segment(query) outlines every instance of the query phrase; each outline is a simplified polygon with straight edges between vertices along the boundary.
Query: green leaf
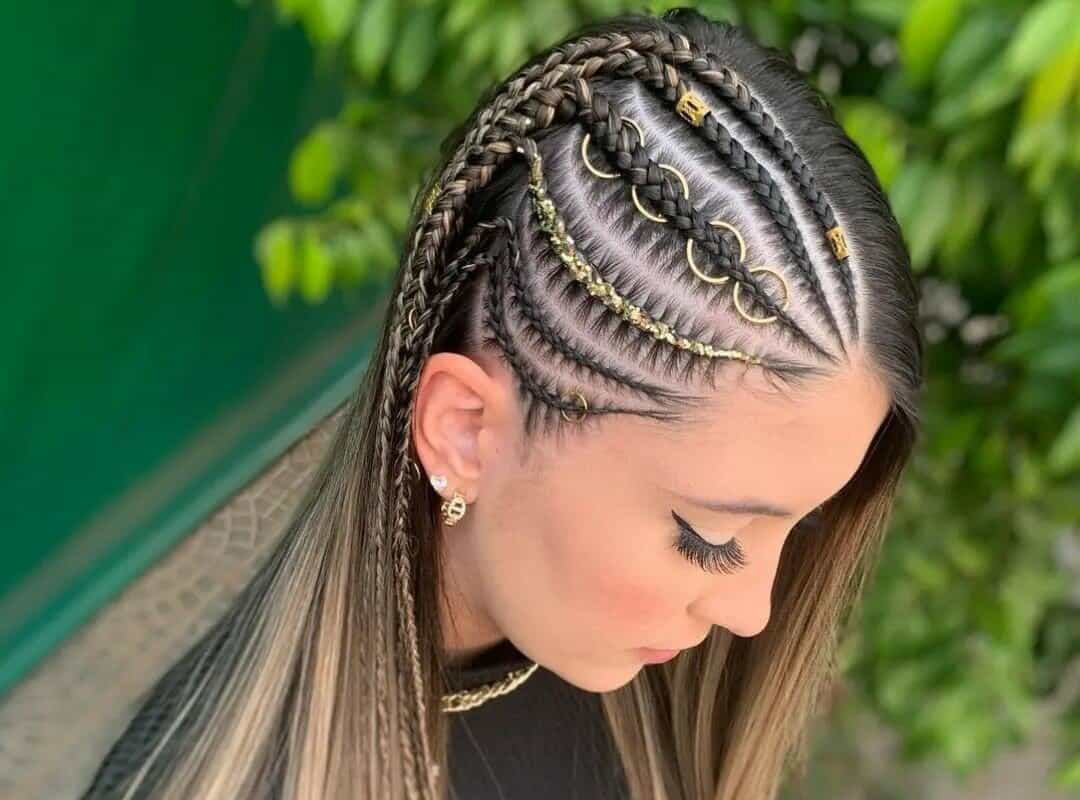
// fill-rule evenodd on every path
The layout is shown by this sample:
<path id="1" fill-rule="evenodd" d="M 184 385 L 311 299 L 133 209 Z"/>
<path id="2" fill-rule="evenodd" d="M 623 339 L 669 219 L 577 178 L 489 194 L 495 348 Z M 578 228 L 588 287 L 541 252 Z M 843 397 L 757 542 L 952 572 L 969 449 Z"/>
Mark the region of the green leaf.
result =
<path id="1" fill-rule="evenodd" d="M 936 83 L 940 94 L 954 94 L 964 89 L 986 64 L 1001 51 L 1014 29 L 1011 21 L 995 7 L 970 15 L 962 24 L 942 52 L 936 67 Z"/>
<path id="2" fill-rule="evenodd" d="M 911 253 L 913 267 L 920 270 L 928 267 L 933 254 L 950 221 L 957 192 L 957 176 L 949 166 L 931 166 L 922 181 L 918 196 L 911 201 L 912 208 L 905 230 Z"/>
<path id="3" fill-rule="evenodd" d="M 449 4 L 443 22 L 442 29 L 444 34 L 452 38 L 457 38 L 466 34 L 489 8 L 489 0 L 456 0 Z"/>
<path id="4" fill-rule="evenodd" d="M 918 156 L 909 160 L 898 174 L 889 190 L 889 197 L 894 213 L 904 230 L 910 246 L 910 237 L 907 232 L 908 226 L 912 224 L 917 214 L 926 187 L 932 175 L 932 164 L 928 159 Z"/>
<path id="5" fill-rule="evenodd" d="M 853 0 L 852 11 L 857 15 L 875 21 L 888 28 L 894 30 L 899 28 L 907 15 L 910 4 L 909 0 Z"/>
<path id="6" fill-rule="evenodd" d="M 976 164 L 966 171 L 958 171 L 958 189 L 957 200 L 947 227 L 941 238 L 941 255 L 951 263 L 956 263 L 967 250 L 982 226 L 990 206 L 991 192 L 991 183 L 987 178 L 987 172 Z"/>
<path id="7" fill-rule="evenodd" d="M 1054 57 L 1080 32 L 1080 7 L 1075 0 L 1043 0 L 1025 13 L 1018 30 L 1005 53 L 1005 63 L 1012 74 L 1023 77 L 1029 76 Z"/>
<path id="8" fill-rule="evenodd" d="M 1080 406 L 1076 406 L 1051 447 L 1047 459 L 1047 464 L 1051 473 L 1058 476 L 1063 476 L 1080 468 Z M 1080 343 L 1074 343 L 1075 347 L 1080 351 Z"/>
<path id="9" fill-rule="evenodd" d="M 889 110 L 879 103 L 871 100 L 845 103 L 840 106 L 839 113 L 842 125 L 847 133 L 862 149 L 884 188 L 888 189 L 898 173 L 903 160 L 905 145 L 901 122 Z"/>
<path id="10" fill-rule="evenodd" d="M 901 59 L 915 85 L 924 84 L 932 74 L 935 63 L 957 25 L 965 0 L 914 0 L 899 35 L 899 46 Z"/>
<path id="11" fill-rule="evenodd" d="M 346 134 L 335 121 L 319 123 L 301 142 L 293 153 L 289 169 L 290 188 L 298 201 L 310 204 L 321 203 L 328 199 L 345 164 Z"/>
<path id="12" fill-rule="evenodd" d="M 404 25 L 390 59 L 390 77 L 395 90 L 401 93 L 407 93 L 416 88 L 427 74 L 436 55 L 437 39 L 436 8 L 426 7 L 411 12 Z"/>
<path id="13" fill-rule="evenodd" d="M 1063 110 L 1080 80 L 1080 36 L 1076 36 L 1073 41 L 1056 56 L 1042 67 L 1028 86 L 1023 100 L 1021 121 L 1025 124 L 1030 124 Z"/>
<path id="14" fill-rule="evenodd" d="M 955 95 L 946 96 L 937 101 L 931 115 L 931 120 L 935 126 L 951 131 L 968 124 L 975 118 L 983 116 L 999 108 L 1018 96 L 1023 86 L 1023 78 L 1009 70 L 1003 57 L 999 57 L 976 76 L 964 90 Z"/>
<path id="15" fill-rule="evenodd" d="M 310 303 L 320 303 L 327 297 L 332 286 L 334 272 L 332 259 L 314 227 L 308 226 L 301 235 L 300 250 L 301 269 L 298 283 L 301 295 Z"/>
<path id="16" fill-rule="evenodd" d="M 274 7 L 277 15 L 280 20 L 287 20 L 292 19 L 307 10 L 311 0 L 274 0 Z"/>
<path id="17" fill-rule="evenodd" d="M 1057 265 L 1041 275 L 1024 291 L 1015 295 L 1009 305 L 1009 311 L 1021 327 L 1037 326 L 1047 320 L 1055 303 L 1062 300 L 1069 304 L 1080 303 L 1080 260 L 1069 263 Z"/>
<path id="18" fill-rule="evenodd" d="M 1028 246 L 1037 224 L 1037 207 L 1020 187 L 1013 187 L 1008 190 L 997 209 L 990 230 L 991 244 L 1001 264 L 1004 275 L 1017 274 L 1027 253 Z"/>
<path id="19" fill-rule="evenodd" d="M 293 224 L 284 220 L 276 220 L 263 227 L 257 235 L 255 242 L 255 257 L 260 269 L 264 287 L 273 302 L 278 306 L 287 299 L 290 291 L 294 284 L 298 267 L 298 262 L 294 239 Z"/>
<path id="20" fill-rule="evenodd" d="M 1080 175 L 1075 171 L 1066 171 L 1058 180 L 1046 198 L 1043 210 L 1043 226 L 1048 238 L 1048 256 L 1052 262 L 1061 262 L 1080 254 L 1080 227 L 1077 223 L 1080 218 Z"/>
<path id="21" fill-rule="evenodd" d="M 367 0 L 357 17 L 351 45 L 351 56 L 353 65 L 360 77 L 368 82 L 374 82 L 382 69 L 393 42 L 396 19 L 396 0 Z"/>
<path id="22" fill-rule="evenodd" d="M 350 27 L 356 8 L 357 0 L 309 0 L 309 5 L 307 17 L 308 29 L 313 39 L 321 45 L 334 45 L 342 39 Z"/>
<path id="23" fill-rule="evenodd" d="M 497 40 L 494 52 L 493 67 L 498 74 L 502 75 L 513 69 L 525 56 L 527 33 L 526 28 L 520 13 L 513 12 L 508 9 L 500 23 L 501 33 Z"/>

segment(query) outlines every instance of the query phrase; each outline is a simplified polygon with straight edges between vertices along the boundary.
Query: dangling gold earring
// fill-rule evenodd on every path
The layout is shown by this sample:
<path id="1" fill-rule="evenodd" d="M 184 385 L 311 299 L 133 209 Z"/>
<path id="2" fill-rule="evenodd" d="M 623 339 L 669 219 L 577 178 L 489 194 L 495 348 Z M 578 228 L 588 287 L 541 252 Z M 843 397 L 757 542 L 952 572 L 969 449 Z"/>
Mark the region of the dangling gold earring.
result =
<path id="1" fill-rule="evenodd" d="M 467 507 L 464 497 L 459 491 L 455 490 L 451 498 L 443 501 L 441 508 L 442 516 L 445 523 L 449 526 L 455 525 L 465 514 Z"/>

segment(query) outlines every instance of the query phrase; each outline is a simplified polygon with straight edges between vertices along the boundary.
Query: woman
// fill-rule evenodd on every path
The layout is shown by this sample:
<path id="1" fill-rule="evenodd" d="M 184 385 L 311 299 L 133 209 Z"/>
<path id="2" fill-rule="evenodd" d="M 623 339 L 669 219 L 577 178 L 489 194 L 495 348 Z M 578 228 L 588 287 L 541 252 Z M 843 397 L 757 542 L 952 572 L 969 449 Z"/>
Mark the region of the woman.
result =
<path id="1" fill-rule="evenodd" d="M 159 683 L 107 757 L 85 797 L 222 798 L 629 798 L 753 800 L 772 797 L 804 751 L 807 724 L 834 675 L 837 637 L 879 546 L 899 479 L 916 439 L 922 348 L 916 324 L 917 295 L 901 233 L 868 162 L 787 58 L 729 26 L 680 8 L 659 18 L 633 14 L 584 27 L 495 87 L 444 146 L 444 164 L 419 196 L 377 353 L 293 522 L 266 564 L 224 617 Z"/>

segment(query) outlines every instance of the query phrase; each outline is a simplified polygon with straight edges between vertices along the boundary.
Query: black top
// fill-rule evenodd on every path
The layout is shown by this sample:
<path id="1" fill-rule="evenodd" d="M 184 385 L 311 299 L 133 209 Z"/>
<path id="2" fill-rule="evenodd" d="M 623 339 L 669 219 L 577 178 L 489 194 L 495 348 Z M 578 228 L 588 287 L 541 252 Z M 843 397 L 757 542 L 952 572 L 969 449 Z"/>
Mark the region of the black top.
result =
<path id="1" fill-rule="evenodd" d="M 606 726 L 599 695 L 579 689 L 541 666 L 513 690 L 468 710 L 449 713 L 450 735 L 448 757 L 452 800 L 626 800 L 629 796 L 622 769 Z M 502 678 L 513 669 L 529 666 L 532 662 L 505 639 L 483 651 L 446 675 L 452 689 L 465 689 Z"/>

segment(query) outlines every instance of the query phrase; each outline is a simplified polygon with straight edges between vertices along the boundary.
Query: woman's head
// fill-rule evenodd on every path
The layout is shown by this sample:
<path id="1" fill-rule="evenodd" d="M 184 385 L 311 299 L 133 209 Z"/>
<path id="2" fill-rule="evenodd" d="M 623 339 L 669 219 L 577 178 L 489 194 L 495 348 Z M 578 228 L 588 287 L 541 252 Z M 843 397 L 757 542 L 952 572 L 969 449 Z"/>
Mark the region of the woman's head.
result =
<path id="1" fill-rule="evenodd" d="M 442 162 L 418 196 L 384 331 L 325 460 L 273 556 L 223 619 L 189 656 L 197 672 L 169 702 L 174 717 L 134 782 L 162 797 L 234 798 L 275 784 L 283 798 L 431 798 L 446 790 L 446 720 L 439 707 L 455 621 L 472 626 L 463 639 L 506 638 L 572 683 L 598 692 L 635 799 L 774 798 L 786 766 L 801 756 L 808 720 L 835 670 L 836 640 L 884 532 L 896 486 L 915 441 L 922 352 L 916 323 L 917 297 L 902 237 L 870 165 L 788 59 L 735 29 L 682 8 L 659 18 L 635 14 L 582 27 L 494 87 L 444 144 Z M 445 474 L 473 506 L 459 526 L 445 528 L 426 473 Z M 782 513 L 710 511 L 694 501 L 766 502 Z M 635 647 L 690 647 L 667 663 L 643 666 Z M 707 553 L 691 529 L 711 543 L 738 542 Z"/>
<path id="2" fill-rule="evenodd" d="M 473 220 L 493 224 L 482 261 L 460 292 L 452 317 L 420 372 L 412 423 L 413 445 L 426 474 L 444 474 L 470 505 L 464 521 L 440 532 L 450 610 L 443 639 L 462 647 L 507 636 L 522 652 L 581 688 L 609 691 L 629 682 L 646 663 L 637 648 L 688 648 L 704 641 L 712 625 L 746 638 L 761 632 L 771 615 L 773 585 L 787 537 L 801 532 L 812 554 L 811 513 L 842 493 L 890 417 L 910 434 L 918 373 L 913 291 L 901 239 L 867 165 L 812 92 L 775 58 L 767 59 L 734 28 L 703 27 L 691 16 L 700 51 L 724 54 L 711 60 L 673 51 L 672 64 L 643 58 L 620 72 L 579 80 L 532 112 L 564 121 L 527 135 L 532 138 L 465 207 Z M 695 124 L 677 111 L 681 97 L 700 98 L 708 112 Z M 693 501 L 764 505 L 775 510 L 715 510 Z M 703 355 L 673 338 L 716 347 L 722 354 Z M 670 325 L 670 337 L 657 336 L 641 319 Z M 751 300 L 748 281 L 755 280 L 764 300 Z M 831 243 L 839 230 L 850 253 Z"/>

